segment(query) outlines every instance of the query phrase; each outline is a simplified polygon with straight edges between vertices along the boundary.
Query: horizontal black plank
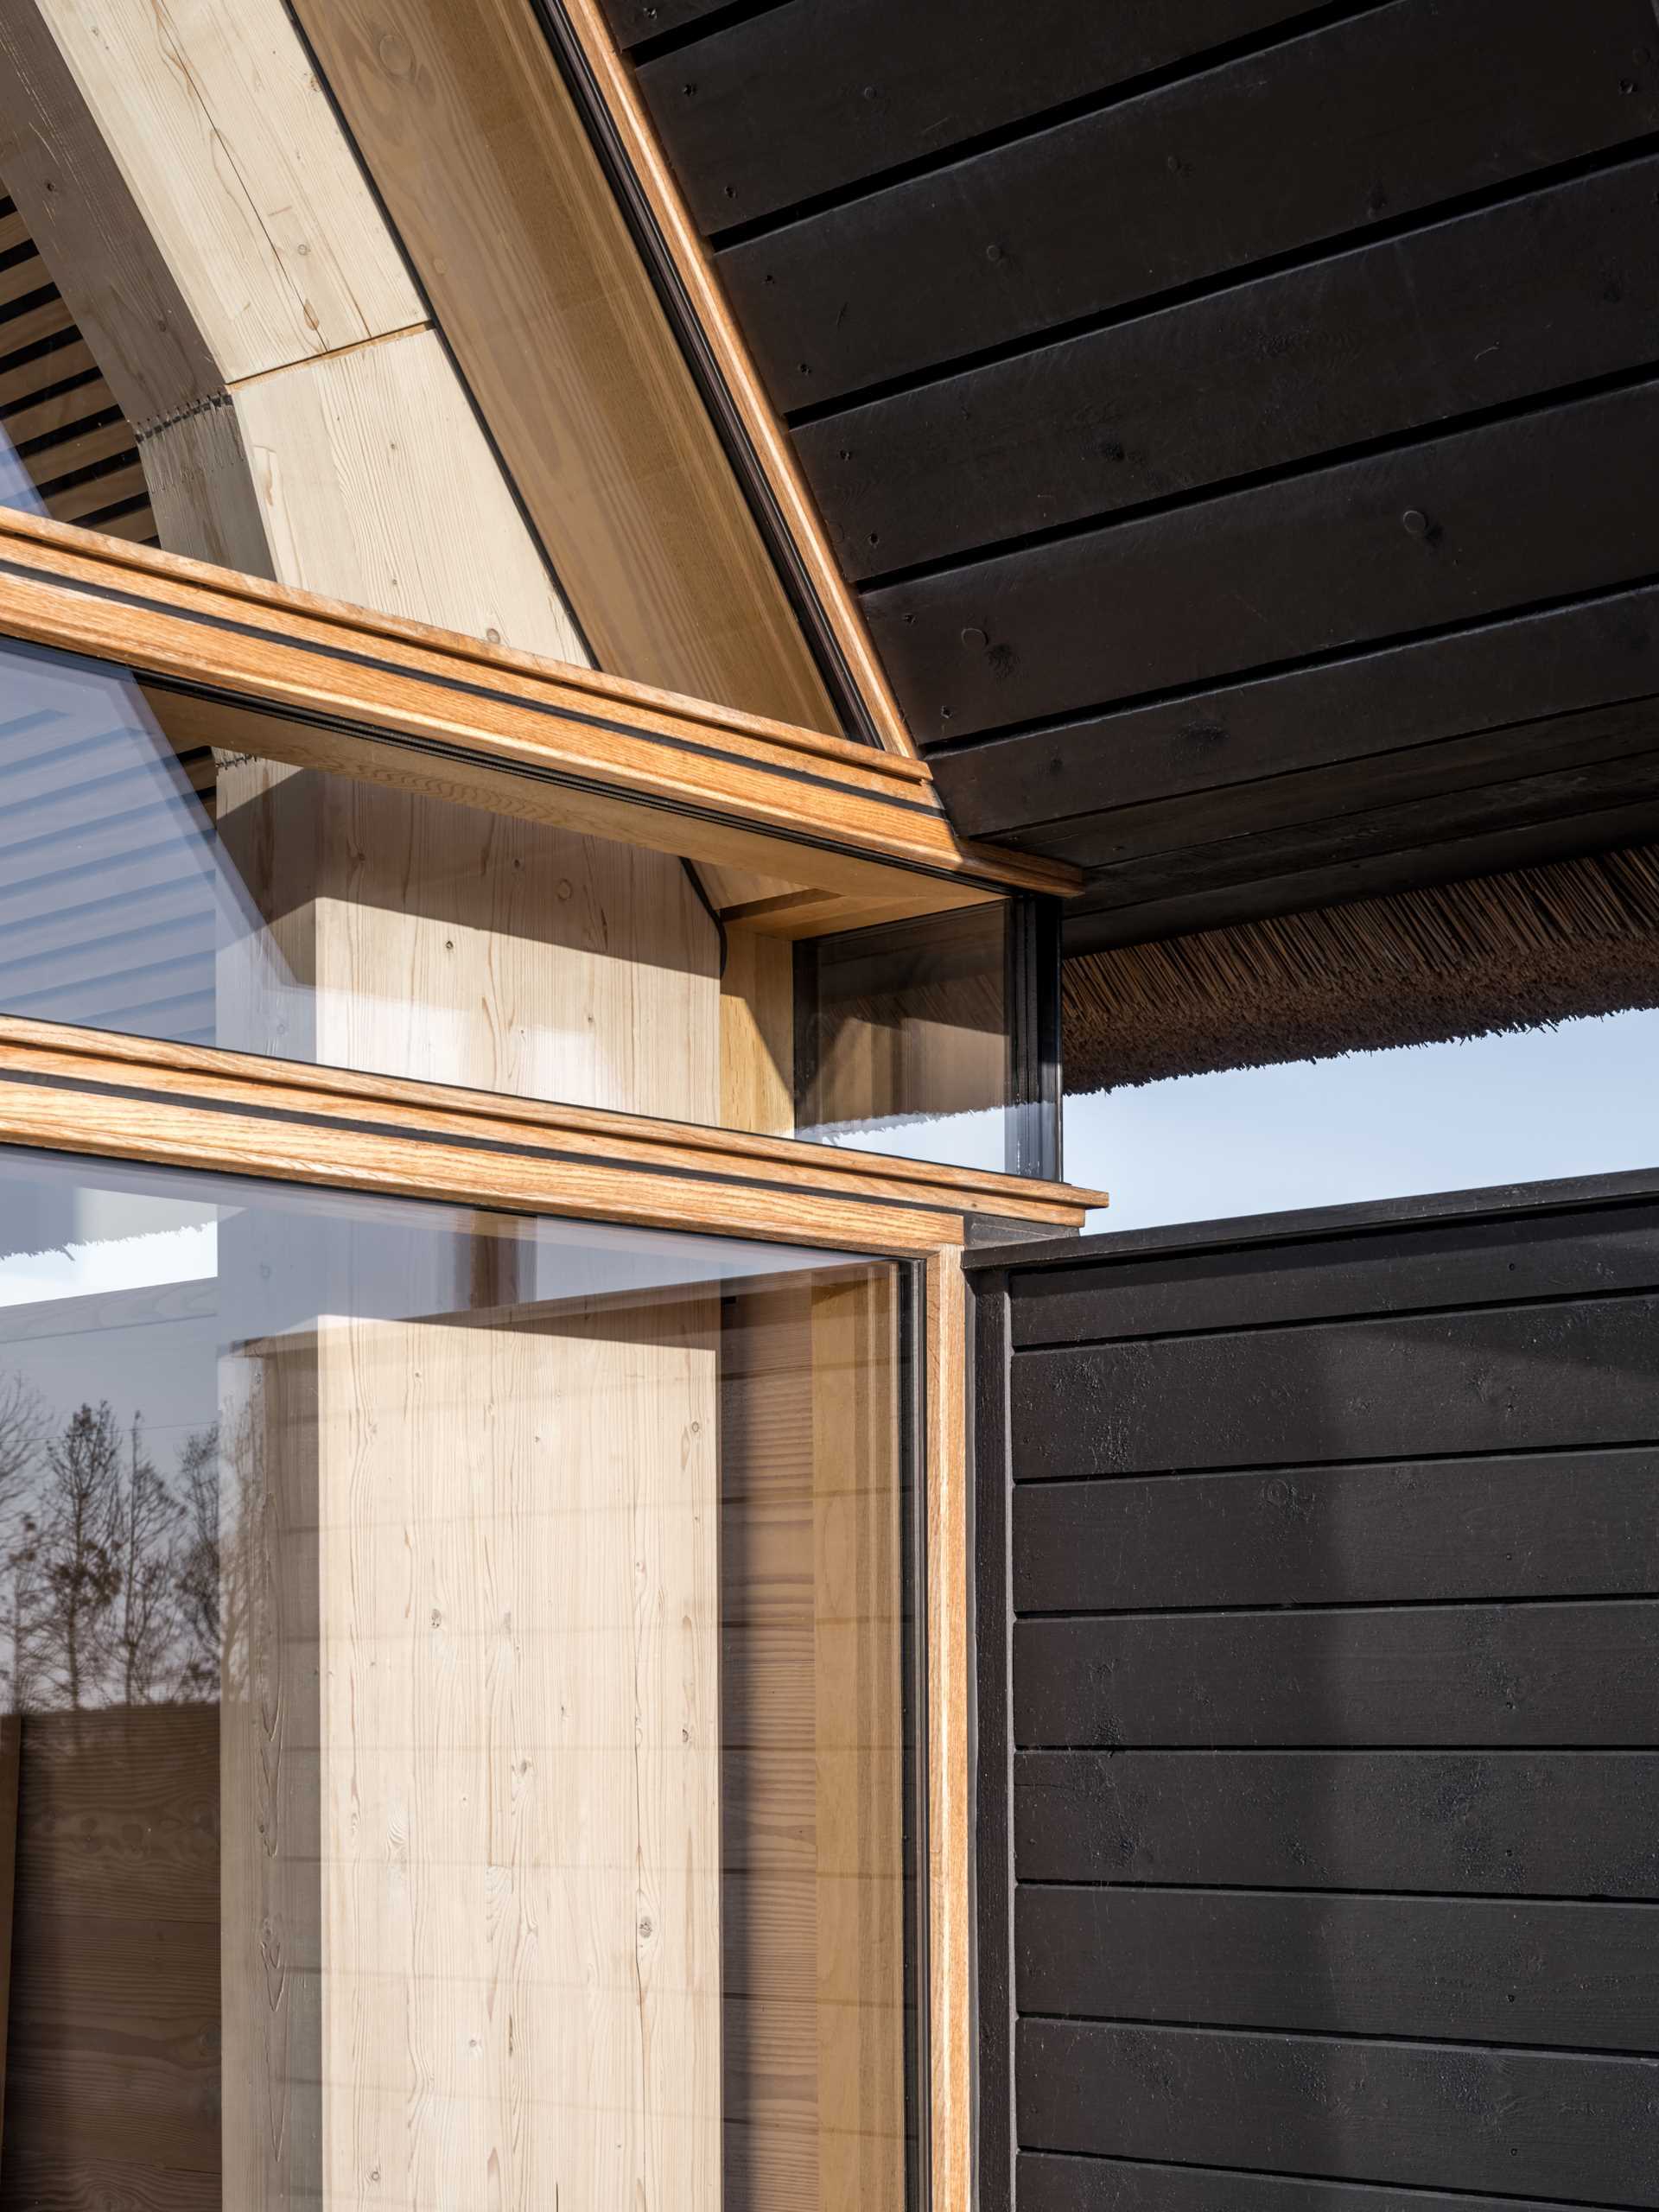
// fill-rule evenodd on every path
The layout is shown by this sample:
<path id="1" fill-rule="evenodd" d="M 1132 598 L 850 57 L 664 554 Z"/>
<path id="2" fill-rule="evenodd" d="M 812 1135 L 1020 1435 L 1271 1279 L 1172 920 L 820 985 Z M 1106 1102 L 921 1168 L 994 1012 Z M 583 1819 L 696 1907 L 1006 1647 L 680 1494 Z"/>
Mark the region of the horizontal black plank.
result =
<path id="1" fill-rule="evenodd" d="M 617 43 L 626 50 L 658 36 L 687 29 L 705 18 L 724 13 L 733 0 L 601 0 L 605 14 Z"/>
<path id="2" fill-rule="evenodd" d="M 1016 1624 L 1014 1641 L 1014 1738 L 1020 1747 L 1645 1747 L 1659 1745 L 1659 1604 L 1634 1600 L 1296 1611 L 1148 1614 L 1031 1619 Z"/>
<path id="3" fill-rule="evenodd" d="M 1659 1910 L 1649 1905 L 1062 1886 L 1020 1889 L 1015 1904 L 1016 1993 L 1022 2014 L 1285 2029 L 1292 2031 L 1546 2045 L 1599 2050 L 1650 2050 L 1659 2037 Z"/>
<path id="4" fill-rule="evenodd" d="M 1014 1599 L 1021 1613 L 1215 1605 L 1396 1602 L 1659 1593 L 1659 1451 L 1653 1449 L 1185 1476 L 1020 1486 L 1013 1504 Z"/>
<path id="5" fill-rule="evenodd" d="M 1659 753 L 1659 696 L 1604 705 L 1282 777 L 1096 813 L 1021 836 L 1024 849 L 1066 858 L 1091 873 L 1113 902 L 1225 882 L 1239 869 L 1250 878 L 1296 865 L 1325 865 L 1351 854 L 1406 847 L 1427 836 L 1496 830 L 1654 795 L 1654 763 Z"/>
<path id="6" fill-rule="evenodd" d="M 1072 0 L 794 0 L 642 67 L 639 81 L 699 225 L 707 233 L 755 219 L 914 161 L 944 156 L 958 143 L 1162 70 L 1210 48 L 1313 12 L 1313 0 L 1116 0 L 1107 9 Z"/>
<path id="7" fill-rule="evenodd" d="M 1659 1900 L 1659 1757 L 1630 1752 L 1371 1752 L 1253 1751 L 1024 1753 L 1014 1763 L 1016 1869 L 1021 1880 L 1258 1885 L 1513 1896 L 1532 1894 Z"/>
<path id="8" fill-rule="evenodd" d="M 1224 687 L 1174 702 L 1122 709 L 1026 736 L 996 738 L 933 755 L 934 775 L 961 835 L 1001 837 L 1035 825 L 1370 758 L 1659 692 L 1659 588 L 1647 587 Z"/>
<path id="9" fill-rule="evenodd" d="M 866 601 L 875 638 L 912 726 L 926 739 L 963 734 L 1443 626 L 1643 579 L 1659 570 L 1659 520 L 1645 494 L 1647 463 L 1659 447 L 1659 384 L 1649 382 L 1269 482 L 872 592 Z"/>
<path id="10" fill-rule="evenodd" d="M 1306 864 L 1264 873 L 1224 872 L 1224 880 L 1196 889 L 1116 905 L 1096 905 L 1087 891 L 1067 905 L 1064 926 L 1065 951 L 1070 955 L 1422 887 L 1641 843 L 1659 837 L 1659 801 L 1624 800 L 1556 817 L 1520 821 L 1505 827 L 1465 836 L 1440 835 L 1394 847 L 1384 843 L 1323 865 Z"/>
<path id="11" fill-rule="evenodd" d="M 1354 2041 L 1172 2028 L 1023 2022 L 1018 2033 L 1017 2110 L 1023 2147 L 1217 2163 L 1436 2188 L 1564 2196 L 1622 2207 L 1659 2206 L 1659 2133 L 1652 2122 L 1659 2063 L 1650 2059 Z"/>
<path id="12" fill-rule="evenodd" d="M 1558 0 L 1395 0 L 1386 5 L 771 232 L 720 254 L 720 269 L 772 396 L 785 411 L 824 402 L 1373 226 L 1624 143 L 1659 126 L 1659 73 L 1647 0 L 1592 0 L 1565 11 Z"/>
<path id="13" fill-rule="evenodd" d="M 1032 2152 L 1020 2155 L 1017 2166 L 1020 2212 L 1570 2212 L 1560 2200 L 1516 2200 L 1392 2188 L 1218 2169 Z"/>
<path id="14" fill-rule="evenodd" d="M 1659 358 L 1659 226 L 1652 219 L 1659 160 L 1652 156 L 1506 203 L 906 391 L 800 429 L 795 442 L 849 575 L 865 578 L 1116 511 L 1640 365 Z"/>
<path id="15" fill-rule="evenodd" d="M 1221 1249 L 1099 1257 L 1021 1271 L 1011 1284 L 1010 1338 L 1016 1351 L 1145 1335 L 1170 1335 L 1593 1293 L 1611 1294 L 1659 1286 L 1659 1205 L 1643 1201 L 1612 1208 L 1571 1209 L 1540 1217 L 1517 1216 L 1334 1229 L 1328 1234 Z"/>
<path id="16" fill-rule="evenodd" d="M 1027 1352 L 1014 1361 L 1012 1384 L 1014 1462 L 1027 1478 L 1414 1457 L 1646 1443 L 1659 1439 L 1659 1296 L 1637 1295 L 1518 1306 Z"/>

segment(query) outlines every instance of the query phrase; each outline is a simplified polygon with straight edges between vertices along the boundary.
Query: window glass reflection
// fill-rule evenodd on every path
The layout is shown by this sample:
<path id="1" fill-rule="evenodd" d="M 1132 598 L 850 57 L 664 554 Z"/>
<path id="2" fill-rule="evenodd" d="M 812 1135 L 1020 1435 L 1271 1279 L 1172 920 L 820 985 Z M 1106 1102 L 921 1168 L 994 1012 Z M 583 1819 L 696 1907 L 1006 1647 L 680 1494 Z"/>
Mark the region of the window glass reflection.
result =
<path id="1" fill-rule="evenodd" d="M 0 1916 L 6 2045 L 0 2156 L 9 2202 L 397 2203 L 442 2212 L 519 2204 L 902 2208 L 915 2166 L 913 1633 L 900 1277 L 852 1257 L 376 1201 L 3 1151 L 0 1166 L 0 1860 L 16 1866 Z"/>

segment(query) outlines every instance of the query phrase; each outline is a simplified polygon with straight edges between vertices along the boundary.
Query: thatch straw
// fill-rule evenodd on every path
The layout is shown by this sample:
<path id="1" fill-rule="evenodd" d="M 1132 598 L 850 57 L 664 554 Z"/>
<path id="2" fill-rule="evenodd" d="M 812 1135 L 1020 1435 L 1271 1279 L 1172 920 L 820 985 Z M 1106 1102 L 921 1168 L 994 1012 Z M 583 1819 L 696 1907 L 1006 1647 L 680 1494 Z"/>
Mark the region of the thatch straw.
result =
<path id="1" fill-rule="evenodd" d="M 1645 847 L 1082 957 L 1065 963 L 1064 1009 L 1066 1090 L 1078 1094 L 1177 1076 L 1516 1030 L 1659 1002 L 1659 845 Z"/>

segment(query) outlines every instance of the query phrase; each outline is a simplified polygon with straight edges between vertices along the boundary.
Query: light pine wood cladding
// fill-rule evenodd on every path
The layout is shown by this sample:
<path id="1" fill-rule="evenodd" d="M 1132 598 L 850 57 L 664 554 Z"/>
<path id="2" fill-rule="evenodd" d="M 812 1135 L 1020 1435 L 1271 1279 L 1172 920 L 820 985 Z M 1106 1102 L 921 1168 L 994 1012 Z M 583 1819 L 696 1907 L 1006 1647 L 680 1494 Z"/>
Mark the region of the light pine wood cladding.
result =
<path id="1" fill-rule="evenodd" d="M 725 1713 L 728 2201 L 748 2212 L 899 2212 L 904 2200 L 904 1918 L 903 1674 L 899 1286 L 888 1274 L 787 1281 L 739 1294 L 728 1313 L 721 1370 Z"/>
<path id="2" fill-rule="evenodd" d="M 147 462 L 153 445 L 157 527 L 169 544 L 363 601 L 579 659 L 586 651 L 300 38 L 279 0 L 169 0 L 105 8 L 86 0 L 15 0 L 0 27 L 0 168 L 137 433 Z"/>
<path id="3" fill-rule="evenodd" d="M 224 1364 L 230 1477 L 262 1557 L 241 1578 L 265 1600 L 226 1659 L 226 1931 L 245 1952 L 227 1980 L 225 2140 L 229 2202 L 358 2206 L 372 2175 L 397 2203 L 468 2205 L 484 2173 L 499 2174 L 504 2202 L 654 2202 L 662 2174 L 689 2212 L 718 2212 L 719 2186 L 717 1300 L 707 1291 L 652 1303 L 613 1302 L 418 1321 L 327 1317 L 309 1335 L 238 1346 Z M 274 1224 L 255 1218 L 232 1268 L 270 1256 Z"/>
<path id="4" fill-rule="evenodd" d="M 1067 893 L 1077 880 L 1071 870 L 957 841 L 921 764 L 512 652 L 146 550 L 120 548 L 34 518 L 0 512 L 0 632 L 121 662 L 145 675 L 205 684 L 296 713 L 248 724 L 247 745 L 295 763 L 372 775 L 469 802 L 480 798 L 479 778 L 496 771 L 492 804 L 596 835 L 804 882 L 861 902 L 857 918 L 938 910 L 1018 887 Z M 442 763 L 302 721 L 321 715 L 446 746 Z M 782 936 L 842 926 L 836 912 L 783 906 L 755 919 Z M 223 709 L 178 700 L 161 707 L 165 722 L 196 717 L 205 743 Z"/>
<path id="5" fill-rule="evenodd" d="M 721 1123 L 727 1128 L 781 1135 L 792 1135 L 796 1124 L 793 1090 L 794 1013 L 793 954 L 789 941 L 731 926 L 727 931 L 727 965 L 721 979 Z"/>
<path id="6" fill-rule="evenodd" d="M 166 0 L 142 7 L 101 5 L 101 0 L 33 0 L 95 116 L 99 133 L 143 209 L 148 230 L 223 378 L 231 383 L 424 322 L 424 308 L 303 51 L 276 9 L 248 0 L 235 10 Z"/>
<path id="7" fill-rule="evenodd" d="M 600 665 L 645 682 L 827 731 L 836 728 L 832 703 L 529 0 L 297 0 L 296 13 Z"/>

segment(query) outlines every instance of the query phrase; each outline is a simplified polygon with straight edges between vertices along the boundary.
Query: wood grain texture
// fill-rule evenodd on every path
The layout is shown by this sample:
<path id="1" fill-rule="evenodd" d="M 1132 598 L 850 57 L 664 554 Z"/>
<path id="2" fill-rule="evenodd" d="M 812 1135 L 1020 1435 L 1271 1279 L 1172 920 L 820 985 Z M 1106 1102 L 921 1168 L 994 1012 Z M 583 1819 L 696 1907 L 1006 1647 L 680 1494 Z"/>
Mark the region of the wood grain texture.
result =
<path id="1" fill-rule="evenodd" d="M 261 5 L 230 10 L 173 0 L 143 10 L 97 8 L 85 0 L 40 0 L 41 10 L 143 216 L 162 264 L 171 272 L 223 378 L 232 382 L 423 321 L 424 311 L 296 35 L 280 8 Z"/>
<path id="2" fill-rule="evenodd" d="M 719 1118 L 715 935 L 683 872 L 656 866 L 654 856 L 353 782 L 241 760 L 221 772 L 217 826 L 297 984 L 273 978 L 266 933 L 251 934 L 220 954 L 219 1038 L 234 1048 L 522 1096 L 562 1093 L 574 1103 L 699 1122 Z"/>
<path id="3" fill-rule="evenodd" d="M 377 606 L 578 662 L 588 656 L 528 534 L 435 334 L 422 328 L 255 380 L 237 391 L 236 410 L 277 576 L 338 598 Z"/>
<path id="4" fill-rule="evenodd" d="M 1659 1665 L 1659 1607 L 1647 1600 L 1583 1602 L 1172 1615 L 1116 1615 L 1022 1621 L 1014 1630 L 1015 1721 L 1021 1743 L 1033 1747 L 1149 1746 L 1467 1747 L 1651 1747 Z"/>
<path id="5" fill-rule="evenodd" d="M 1642 696 L 1659 691 L 1659 592 L 1646 587 L 1599 594 L 1573 607 L 1513 617 L 1445 636 L 1364 652 L 1320 666 L 1211 689 L 1179 701 L 1086 718 L 1033 738 L 1001 740 L 935 760 L 935 776 L 963 834 L 990 836 L 1015 823 L 1040 822 L 1071 804 L 1082 817 L 1110 803 L 1128 806 L 1376 756 Z"/>
<path id="6" fill-rule="evenodd" d="M 1249 488 L 874 593 L 871 621 L 920 736 L 929 741 L 1488 615 L 1533 602 L 1645 580 L 1659 563 L 1659 546 L 1622 467 L 1651 442 L 1659 416 L 1659 387 L 1646 384 Z M 1541 439 L 1558 466 L 1541 474 L 1528 465 Z"/>
<path id="7" fill-rule="evenodd" d="M 0 536 L 11 573 L 0 579 L 0 630 L 40 643 L 124 658 L 150 675 L 236 690 L 267 707 L 298 707 L 442 743 L 461 767 L 487 757 L 564 778 L 563 789 L 518 800 L 596 834 L 792 880 L 806 874 L 830 885 L 938 907 L 992 895 L 1003 883 L 1066 893 L 1079 881 L 1075 870 L 960 844 L 916 766 L 805 732 L 776 735 L 772 727 L 570 671 L 411 626 L 409 630 L 258 583 L 121 547 L 32 518 L 3 512 Z M 302 765 L 341 766 L 340 738 L 278 717 L 264 741 L 249 745 Z M 420 788 L 455 788 L 455 779 L 432 760 L 403 766 Z M 115 604 L 139 572 L 148 580 L 143 608 Z M 642 799 L 689 810 L 671 822 L 638 810 Z M 903 863 L 906 880 L 869 871 L 866 856 Z M 547 746 L 561 728 L 575 747 L 563 765 Z M 359 747 L 348 772 L 366 773 L 371 756 Z M 181 702 L 161 709 L 171 723 L 194 710 Z M 88 601 L 89 583 L 112 594 L 99 605 Z M 803 869 L 802 849 L 824 855 Z"/>
<path id="8" fill-rule="evenodd" d="M 1435 2188 L 1506 2192 L 1523 2175 L 1530 2194 L 1573 2198 L 1591 2190 L 1602 2203 L 1644 2208 L 1659 2203 L 1659 2169 L 1644 2117 L 1655 2076 L 1653 2061 L 1417 2044 L 1390 2044 L 1160 2028 L 1027 2023 L 1020 2031 L 1020 2096 L 1032 2147 L 1262 2167 Z"/>
<path id="9" fill-rule="evenodd" d="M 1309 10 L 1285 0 L 1138 0 L 1105 10 L 1077 9 L 1067 0 L 1037 0 L 1014 15 L 994 0 L 919 0 L 897 14 L 877 0 L 789 0 L 639 67 L 640 87 L 685 189 L 691 213 L 706 235 L 781 213 L 796 202 L 872 179 L 892 167 L 943 156 L 956 143 L 1041 114 L 1045 109 L 1129 87 L 1136 79 Z M 622 44 L 640 22 L 665 30 L 664 13 L 623 6 L 607 10 Z"/>
<path id="10" fill-rule="evenodd" d="M 132 183 L 105 136 L 42 10 L 30 3 L 9 9 L 0 26 L 0 69 L 6 97 L 0 100 L 0 172 L 73 315 L 124 413 L 141 432 L 162 416 L 206 404 L 220 390 L 222 380 L 213 351 L 163 255 L 134 251 L 132 242 L 145 234 L 145 220 Z"/>
<path id="11" fill-rule="evenodd" d="M 218 1713 L 211 1704 L 31 1713 L 22 1719 L 10 1974 L 6 2128 L 0 2200 L 6 2207 L 93 2203 L 100 2186 L 147 2207 L 176 2178 L 182 2203 L 218 2202 L 221 2155 L 216 2104 L 220 2011 L 218 1938 Z"/>
<path id="12" fill-rule="evenodd" d="M 1153 1335 L 1207 1332 L 1255 1324 L 1314 1323 L 1450 1307 L 1469 1309 L 1579 1294 L 1611 1294 L 1645 1289 L 1659 1276 L 1659 1209 L 1633 1191 L 1629 1204 L 1592 1214 L 1570 1205 L 1549 1211 L 1518 1207 L 1504 1218 L 1469 1218 L 1469 1209 L 1452 1207 L 1446 1217 L 1403 1222 L 1382 1210 L 1376 1219 L 1342 1230 L 1338 1223 L 1291 1217 L 1284 1237 L 1243 1237 L 1230 1249 L 1123 1253 L 1109 1268 L 1090 1265 L 1082 1253 L 1024 1272 L 1011 1325 L 1014 1344 L 1022 1351 Z"/>
<path id="13" fill-rule="evenodd" d="M 10 46 L 0 50 L 28 123 L 22 189 L 43 207 L 42 251 L 59 264 L 95 340 L 141 441 L 160 435 L 161 524 L 175 545 L 473 630 L 582 659 L 587 652 L 527 526 L 289 15 L 273 0 L 231 10 L 213 0 L 188 0 L 112 14 L 74 0 L 29 0 Z M 79 203 L 58 234 L 54 203 Z"/>
<path id="14" fill-rule="evenodd" d="M 1614 2051 L 1643 2050 L 1649 2042 L 1659 1965 L 1659 1918 L 1646 1905 L 1058 1887 L 1022 1888 L 1018 1896 L 1016 1948 L 1020 2009 L 1030 2016 L 1137 2019 L 1363 2036 L 1427 2037 Z"/>
<path id="15" fill-rule="evenodd" d="M 1659 1901 L 1659 1758 L 1625 1751 L 1245 1751 L 1020 1752 L 1015 1760 L 1014 1807 L 1019 1878 L 1023 1881 L 1160 1883 L 1516 1896 L 1535 1894 Z"/>
<path id="16" fill-rule="evenodd" d="M 832 707 L 729 465 L 536 18 L 525 0 L 487 0 L 461 15 L 434 0 L 353 0 L 344 7 L 303 0 L 298 15 L 457 359 L 600 665 L 633 678 L 828 731 L 836 728 Z"/>
<path id="17" fill-rule="evenodd" d="M 1266 1605 L 1643 1594 L 1659 1588 L 1659 1533 L 1653 1516 L 1659 1452 L 1649 1446 L 1613 1452 L 1567 1452 L 1338 1468 L 1304 1466 L 1217 1475 L 1020 1485 L 1014 1504 L 1013 1569 L 1015 1601 L 1022 1613 L 1213 1605 Z"/>
<path id="18" fill-rule="evenodd" d="M 722 1782 L 727 1916 L 723 1923 L 728 2202 L 763 2212 L 859 2205 L 896 2208 L 904 2202 L 907 1882 L 902 1777 L 904 1569 L 900 1554 L 899 1403 L 895 1282 L 886 1274 L 847 1273 L 841 1281 L 805 1279 L 741 1294 L 727 1307 L 722 1349 Z"/>
<path id="19" fill-rule="evenodd" d="M 1491 2212 L 1490 2197 L 1252 2173 L 1237 2170 L 1033 2153 L 1018 2160 L 1020 2201 L 1025 2212 Z M 1569 2212 L 1561 2202 L 1530 2198 L 1529 2212 Z"/>
<path id="20" fill-rule="evenodd" d="M 929 1942 L 932 2196 L 937 2209 L 969 2202 L 974 2185 L 975 2119 L 974 1812 L 970 1731 L 975 1661 L 969 1592 L 971 1571 L 967 1426 L 967 1316 L 960 1254 L 942 1250 L 927 1263 L 925 1290 L 926 1449 Z"/>
<path id="21" fill-rule="evenodd" d="M 1645 1294 L 1293 1329 L 1252 1339 L 1248 1334 L 1137 1341 L 1090 1350 L 1038 1351 L 1016 1367 L 1014 1391 L 1026 1469 L 1033 1476 L 1294 1464 L 1308 1461 L 1648 1443 L 1659 1427 L 1659 1382 L 1643 1357 L 1659 1300 Z"/>
<path id="22" fill-rule="evenodd" d="M 494 2171 L 503 2204 L 673 2200 L 709 2212 L 720 2202 L 719 1931 L 715 1302 L 696 1299 L 626 1316 L 603 1311 L 520 1331 L 339 1321 L 322 1332 L 321 1377 L 324 1845 L 325 2193 L 340 2202 L 375 2168 L 416 2202 L 450 2202 Z M 458 1479 L 476 1502 L 459 1522 L 453 1510 Z"/>
<path id="23" fill-rule="evenodd" d="M 618 1113 L 499 1096 L 413 1081 L 83 1031 L 0 1016 L 0 1064 L 10 1072 L 57 1080 L 65 1096 L 85 1087 L 135 1090 L 156 1103 L 194 1101 L 276 1124 L 289 1119 L 410 1140 L 423 1137 L 483 1155 L 603 1171 L 610 1166 L 667 1179 L 703 1180 L 741 1207 L 749 1190 L 872 1201 L 893 1213 L 912 1208 L 937 1222 L 953 1210 L 1032 1219 L 1059 1230 L 1074 1226 L 1101 1195 L 1058 1185 Z"/>
<path id="24" fill-rule="evenodd" d="M 721 252 L 717 264 L 772 398 L 785 412 L 829 402 L 1290 251 L 1305 249 L 1639 137 L 1659 122 L 1659 73 L 1633 59 L 1653 35 L 1643 0 L 1602 0 L 1570 24 L 1548 0 L 1395 0 L 1131 100 L 1024 136 L 969 162 L 874 192 Z M 1497 40 L 1507 56 L 1502 77 L 1491 79 L 1480 131 L 1467 129 L 1466 86 L 1482 79 Z M 1109 225 L 1078 223 L 1077 209 L 1109 206 Z"/>
<path id="25" fill-rule="evenodd" d="M 1659 353 L 1658 250 L 1649 219 L 1659 164 L 1651 158 L 1570 181 L 1029 352 L 800 427 L 794 441 L 849 575 L 863 579 L 1194 492 L 1207 486 L 1642 365 Z"/>
<path id="26" fill-rule="evenodd" d="M 806 582 L 823 612 L 881 747 L 898 754 L 913 756 L 916 746 L 868 634 L 861 613 L 833 557 L 817 511 L 759 378 L 645 115 L 634 78 L 617 51 L 597 0 L 560 0 L 563 13 L 594 77 L 601 99 L 685 291 L 695 319 L 798 555 Z"/>
<path id="27" fill-rule="evenodd" d="M 1411 2203 L 1659 2202 L 1659 2164 L 1630 2132 L 1653 2088 L 1654 1735 L 1653 1422 L 1642 1412 L 1655 1267 L 1649 1179 L 1637 1176 L 1274 1217 L 994 1255 L 1011 1302 L 1012 1694 L 1019 2191 L 1053 2212 L 1401 2212 Z M 1548 1448 L 1466 1449 L 1475 1407 L 1494 1428 L 1538 1419 Z M 1162 1363 L 1151 1427 L 1127 1373 L 1141 1358 Z M 1630 1448 L 1597 1448 L 1598 1408 L 1633 1421 Z M 1414 1459 L 1369 1448 L 1395 1420 L 1418 1427 Z M 1279 1461 L 1253 1452 L 1277 1427 L 1307 1448 Z M 1069 1360 L 1073 1389 L 1046 1390 Z"/>
<path id="28" fill-rule="evenodd" d="M 221 1654 L 218 1936 L 223 1991 L 222 2148 L 226 2196 L 256 2212 L 284 2212 L 292 2202 L 322 2202 L 324 2125 L 323 1793 L 319 1757 L 323 1641 L 319 1523 L 321 1351 L 317 1329 L 296 1329 L 283 1338 L 229 1346 L 219 1361 L 219 1523 Z M 232 1306 L 246 1299 L 258 1268 L 272 1264 L 270 1228 L 251 1212 L 231 1225 L 220 1262 Z"/>
<path id="29" fill-rule="evenodd" d="M 792 1135 L 795 1128 L 793 951 L 788 942 L 739 926 L 727 927 L 726 964 L 721 981 L 721 1123 L 726 1128 L 783 1135 Z"/>

